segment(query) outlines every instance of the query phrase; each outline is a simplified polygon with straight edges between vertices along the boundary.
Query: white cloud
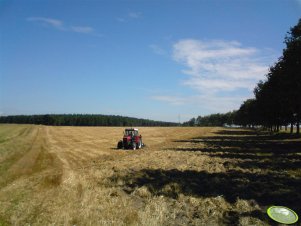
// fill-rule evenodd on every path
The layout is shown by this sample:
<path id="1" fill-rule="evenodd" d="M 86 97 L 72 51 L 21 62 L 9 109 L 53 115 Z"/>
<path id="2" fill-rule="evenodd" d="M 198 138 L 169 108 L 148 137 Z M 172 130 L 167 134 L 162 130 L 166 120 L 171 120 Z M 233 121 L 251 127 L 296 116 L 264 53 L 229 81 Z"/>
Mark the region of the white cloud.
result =
<path id="1" fill-rule="evenodd" d="M 264 76 L 268 71 L 268 67 L 275 59 L 274 54 L 271 54 L 271 51 L 262 50 L 252 47 L 246 47 L 236 41 L 211 40 L 209 41 L 190 39 L 186 39 L 176 42 L 173 46 L 173 52 L 172 56 L 175 61 L 185 66 L 182 72 L 188 76 L 180 82 L 181 84 L 190 88 L 195 91 L 195 95 L 187 97 L 169 95 L 159 96 L 154 96 L 153 99 L 166 102 L 172 105 L 188 104 L 202 106 L 202 109 L 206 109 L 213 112 L 223 112 L 235 109 L 247 98 L 252 97 L 252 91 L 259 80 L 264 78 Z"/>
<path id="2" fill-rule="evenodd" d="M 91 27 L 85 26 L 84 27 L 82 26 L 73 26 L 72 25 L 71 30 L 78 33 L 84 33 L 86 34 L 91 33 L 95 30 Z"/>
<path id="3" fill-rule="evenodd" d="M 238 42 L 234 41 L 228 42 L 220 40 L 207 41 L 188 39 L 177 42 L 173 47 L 173 56 L 174 60 L 182 64 L 188 68 L 182 71 L 190 77 L 187 80 L 183 81 L 183 85 L 187 85 L 204 93 L 210 92 L 217 92 L 225 90 L 234 90 L 240 88 L 249 89 L 253 89 L 258 80 L 262 79 L 268 71 L 268 66 L 270 62 L 262 62 L 260 54 L 262 54 L 258 49 L 251 47 L 244 47 Z"/>
<path id="4" fill-rule="evenodd" d="M 243 47 L 239 42 L 228 42 L 219 40 L 217 41 L 205 41 L 189 39 L 178 41 L 173 47 L 173 57 L 176 61 L 185 65 L 189 69 L 182 71 L 185 73 L 201 80 L 208 78 L 216 80 L 220 80 L 226 85 L 225 88 L 228 89 L 228 84 L 239 81 L 239 83 L 243 85 L 242 88 L 245 88 L 244 81 L 248 84 L 250 80 L 255 81 L 263 77 L 263 75 L 267 73 L 268 69 L 266 62 L 260 62 L 258 58 L 260 52 L 257 48 Z"/>

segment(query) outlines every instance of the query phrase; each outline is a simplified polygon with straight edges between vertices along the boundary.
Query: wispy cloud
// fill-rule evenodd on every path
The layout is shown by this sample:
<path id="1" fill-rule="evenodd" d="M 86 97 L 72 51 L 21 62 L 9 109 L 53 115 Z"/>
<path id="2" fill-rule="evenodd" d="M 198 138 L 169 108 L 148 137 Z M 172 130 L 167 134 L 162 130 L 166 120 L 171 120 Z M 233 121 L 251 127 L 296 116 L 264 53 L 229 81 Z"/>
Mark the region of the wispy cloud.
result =
<path id="1" fill-rule="evenodd" d="M 71 30 L 75 32 L 80 33 L 88 34 L 94 32 L 94 29 L 92 27 L 84 26 L 71 26 Z"/>
<path id="2" fill-rule="evenodd" d="M 152 99 L 166 102 L 172 105 L 182 105 L 188 102 L 188 99 L 186 98 L 181 97 L 171 96 L 157 95 L 159 96 L 153 96 L 151 97 Z"/>
<path id="3" fill-rule="evenodd" d="M 118 17 L 116 19 L 118 22 L 122 22 L 120 23 L 126 22 L 126 19 L 122 17 Z"/>
<path id="4" fill-rule="evenodd" d="M 198 95 L 190 96 L 180 96 L 164 95 L 152 96 L 151 99 L 164 102 L 169 104 L 173 106 L 194 106 L 197 108 L 202 110 L 202 113 L 219 112 L 226 112 L 230 110 L 237 109 L 238 106 L 246 99 L 250 98 L 250 96 L 232 96 L 234 97 L 226 96 L 219 96 L 211 94 L 196 94 Z"/>
<path id="5" fill-rule="evenodd" d="M 60 20 L 51 18 L 39 17 L 31 17 L 27 18 L 27 21 L 35 22 L 39 22 L 45 25 L 48 25 L 53 27 L 57 29 L 64 30 L 63 22 Z"/>
<path id="6" fill-rule="evenodd" d="M 133 19 L 137 19 L 141 17 L 142 15 L 142 13 L 140 12 L 130 12 L 129 14 L 128 12 L 128 17 L 129 17 Z"/>
<path id="7" fill-rule="evenodd" d="M 116 18 L 117 21 L 122 23 L 127 22 L 131 20 L 136 20 L 142 18 L 143 14 L 140 12 L 129 12 L 128 14 L 123 16 L 119 17 Z"/>
<path id="8" fill-rule="evenodd" d="M 211 40 L 209 41 L 190 39 L 186 39 L 176 42 L 173 46 L 173 51 L 172 58 L 178 63 L 182 64 L 186 68 L 181 71 L 188 76 L 183 81 L 182 79 L 181 84 L 195 90 L 196 95 L 188 97 L 174 96 L 155 96 L 154 99 L 170 103 L 171 105 L 188 103 L 202 105 L 208 109 L 220 111 L 229 110 L 239 107 L 240 103 L 246 98 L 252 96 L 252 91 L 258 81 L 263 78 L 268 71 L 268 67 L 275 59 L 273 55 L 253 47 L 246 47 L 236 41 Z M 246 96 L 238 95 L 242 89 L 244 93 L 250 93 Z"/>
<path id="9" fill-rule="evenodd" d="M 27 21 L 32 22 L 40 23 L 44 25 L 49 26 L 62 31 L 66 31 L 78 33 L 87 34 L 96 36 L 101 37 L 102 35 L 96 33 L 95 29 L 93 27 L 87 26 L 68 26 L 63 23 L 63 21 L 56 19 L 52 18 L 40 17 L 30 17 L 26 19 Z"/>
<path id="10" fill-rule="evenodd" d="M 166 51 L 162 48 L 159 46 L 155 44 L 153 44 L 149 45 L 149 46 L 153 52 L 159 55 L 165 55 L 166 53 Z"/>

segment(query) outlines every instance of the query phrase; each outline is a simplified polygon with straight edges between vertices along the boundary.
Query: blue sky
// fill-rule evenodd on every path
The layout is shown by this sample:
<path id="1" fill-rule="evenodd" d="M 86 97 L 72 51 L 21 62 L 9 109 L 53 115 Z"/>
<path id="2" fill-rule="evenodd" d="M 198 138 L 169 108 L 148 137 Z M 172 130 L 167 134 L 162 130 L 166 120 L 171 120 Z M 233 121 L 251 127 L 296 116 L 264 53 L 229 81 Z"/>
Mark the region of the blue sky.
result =
<path id="1" fill-rule="evenodd" d="M 158 120 L 171 121 L 184 121 L 196 116 L 229 111 L 239 107 L 243 100 L 252 97 L 252 91 L 258 81 L 265 78 L 268 69 L 281 55 L 284 46 L 283 41 L 287 30 L 296 24 L 301 15 L 301 1 L 288 0 L 220 1 L 155 1 L 69 1 L 65 0 L 57 1 L 16 1 L 0 0 L 0 115 L 21 114 L 70 113 L 88 113 L 121 115 Z"/>

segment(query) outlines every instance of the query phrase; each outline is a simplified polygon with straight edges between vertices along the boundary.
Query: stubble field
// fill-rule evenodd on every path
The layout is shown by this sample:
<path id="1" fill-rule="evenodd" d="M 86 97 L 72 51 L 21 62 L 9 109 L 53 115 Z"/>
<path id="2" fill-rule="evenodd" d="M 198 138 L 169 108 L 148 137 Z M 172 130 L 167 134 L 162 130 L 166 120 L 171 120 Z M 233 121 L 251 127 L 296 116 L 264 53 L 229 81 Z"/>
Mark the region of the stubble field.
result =
<path id="1" fill-rule="evenodd" d="M 143 149 L 134 151 L 116 150 L 116 144 L 122 137 L 123 128 L 97 127 L 62 127 L 23 125 L 0 125 L 0 225 L 178 225 L 273 225 L 264 212 L 269 205 L 286 205 L 300 214 L 301 193 L 301 137 L 292 137 L 285 134 L 271 135 L 250 130 L 217 128 L 183 128 L 179 127 L 167 128 L 141 127 L 140 131 L 147 146 Z"/>

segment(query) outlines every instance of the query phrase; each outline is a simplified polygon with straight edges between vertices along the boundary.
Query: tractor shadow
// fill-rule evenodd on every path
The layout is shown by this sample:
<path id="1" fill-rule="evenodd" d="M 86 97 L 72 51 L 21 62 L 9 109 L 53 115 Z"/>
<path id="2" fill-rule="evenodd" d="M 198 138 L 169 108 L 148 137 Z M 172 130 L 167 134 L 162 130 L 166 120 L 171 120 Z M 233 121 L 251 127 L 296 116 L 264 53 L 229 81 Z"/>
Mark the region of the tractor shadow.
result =
<path id="1" fill-rule="evenodd" d="M 300 214 L 301 210 L 301 195 L 300 191 L 301 183 L 300 173 L 301 165 L 301 157 L 300 153 L 301 141 L 295 137 L 284 135 L 279 135 L 259 134 L 255 131 L 245 131 L 241 130 L 231 131 L 226 131 L 220 130 L 214 136 L 202 137 L 198 137 L 187 140 L 179 140 L 173 141 L 177 143 L 181 142 L 186 143 L 185 148 L 169 148 L 168 151 L 196 152 L 213 157 L 223 158 L 226 171 L 222 172 L 210 173 L 206 171 L 183 170 L 173 169 L 168 170 L 154 169 L 146 169 L 129 171 L 120 175 L 116 175 L 111 178 L 113 181 L 124 180 L 123 190 L 131 195 L 138 188 L 143 186 L 147 188 L 150 193 L 155 196 L 164 196 L 173 199 L 177 199 L 180 194 L 195 197 L 217 197 L 221 196 L 229 203 L 234 204 L 238 199 L 249 200 L 254 200 L 262 207 L 262 211 L 239 212 L 231 211 L 224 214 L 223 223 L 227 225 L 238 225 L 240 217 L 248 216 L 262 220 L 271 225 L 277 225 L 267 217 L 264 211 L 268 206 L 275 205 L 281 205 L 290 207 Z M 198 148 L 198 143 L 203 145 Z M 299 175 L 293 175 L 297 171 Z M 191 142 L 192 147 L 188 146 Z"/>

